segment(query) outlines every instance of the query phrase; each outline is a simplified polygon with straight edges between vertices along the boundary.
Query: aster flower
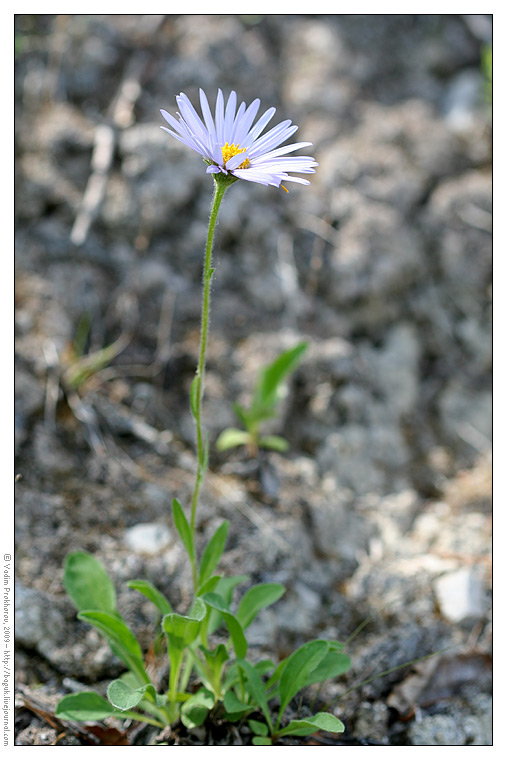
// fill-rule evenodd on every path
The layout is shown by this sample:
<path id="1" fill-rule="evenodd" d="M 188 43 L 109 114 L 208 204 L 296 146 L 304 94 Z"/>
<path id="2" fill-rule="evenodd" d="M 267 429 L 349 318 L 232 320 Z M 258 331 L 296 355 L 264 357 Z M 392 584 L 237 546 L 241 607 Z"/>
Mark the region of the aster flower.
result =
<path id="1" fill-rule="evenodd" d="M 208 165 L 207 173 L 228 175 L 235 178 L 278 187 L 284 182 L 290 181 L 307 185 L 309 180 L 288 173 L 307 174 L 314 173 L 317 164 L 313 157 L 286 155 L 309 145 L 309 141 L 280 146 L 299 129 L 288 120 L 284 121 L 262 134 L 277 110 L 271 107 L 253 124 L 261 103 L 257 98 L 247 107 L 243 101 L 236 110 L 237 100 L 236 92 L 232 91 L 225 106 L 222 90 L 218 90 L 214 119 L 205 93 L 200 89 L 200 100 L 203 120 L 198 114 L 187 96 L 183 93 L 175 97 L 180 111 L 175 118 L 165 110 L 161 110 L 162 116 L 172 128 L 160 127 L 174 137 L 200 154 Z"/>

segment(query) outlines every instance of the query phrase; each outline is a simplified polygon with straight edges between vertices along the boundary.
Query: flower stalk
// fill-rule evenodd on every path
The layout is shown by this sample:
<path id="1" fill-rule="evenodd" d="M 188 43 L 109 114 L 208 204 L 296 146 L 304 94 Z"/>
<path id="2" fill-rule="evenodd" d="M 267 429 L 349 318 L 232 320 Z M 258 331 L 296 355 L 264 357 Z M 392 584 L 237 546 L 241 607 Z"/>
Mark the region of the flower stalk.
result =
<path id="1" fill-rule="evenodd" d="M 211 286 L 214 269 L 212 265 L 212 252 L 215 229 L 221 202 L 228 186 L 237 180 L 232 175 L 214 175 L 214 193 L 211 208 L 204 260 L 200 341 L 199 357 L 196 375 L 192 384 L 191 397 L 191 405 L 196 427 L 197 453 L 197 470 L 191 505 L 190 527 L 195 546 L 195 534 L 196 516 L 201 486 L 207 469 L 208 459 L 208 439 L 205 439 L 202 421 L 202 401 L 204 389 L 205 370 L 209 323 Z M 195 554 L 192 560 L 192 569 L 194 588 L 196 593 L 198 576 L 197 561 Z"/>

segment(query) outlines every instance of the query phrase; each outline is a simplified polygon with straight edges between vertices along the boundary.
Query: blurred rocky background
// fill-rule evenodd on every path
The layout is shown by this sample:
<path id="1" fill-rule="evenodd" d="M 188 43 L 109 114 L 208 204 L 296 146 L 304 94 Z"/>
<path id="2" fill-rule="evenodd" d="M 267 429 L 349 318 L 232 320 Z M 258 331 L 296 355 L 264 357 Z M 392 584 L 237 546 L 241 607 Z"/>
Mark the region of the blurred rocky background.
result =
<path id="1" fill-rule="evenodd" d="M 187 505 L 193 482 L 195 437 L 187 399 L 198 349 L 202 255 L 212 188 L 200 157 L 160 130 L 160 107 L 175 113 L 175 95 L 183 90 L 196 105 L 200 86 L 214 104 L 217 88 L 278 109 L 273 123 L 288 118 L 300 126 L 296 139 L 310 141 L 319 167 L 309 187 L 289 185 L 290 193 L 238 181 L 227 193 L 217 229 L 205 415 L 213 452 L 198 522 L 202 542 L 223 518 L 232 522 L 223 570 L 287 584 L 287 595 L 252 626 L 251 647 L 276 659 L 310 638 L 328 636 L 346 640 L 362 622 L 372 618 L 350 642 L 353 671 L 320 692 L 347 724 L 346 741 L 386 744 L 483 745 L 491 743 L 490 655 L 491 331 L 491 94 L 488 60 L 492 31 L 491 16 L 403 15 L 85 16 L 17 15 L 15 22 L 16 233 L 17 675 L 18 687 L 17 744 L 52 744 L 60 732 L 37 711 L 33 688 L 49 713 L 58 696 L 86 685 L 100 690 L 119 667 L 98 635 L 77 621 L 62 586 L 62 563 L 69 550 L 94 551 L 117 581 L 122 611 L 147 642 L 155 626 L 149 606 L 120 584 L 131 577 L 148 577 L 183 610 L 190 594 L 189 572 L 169 516 L 172 496 Z M 240 450 L 218 454 L 212 446 L 219 433 L 234 422 L 231 401 L 247 401 L 260 367 L 303 338 L 311 343 L 271 431 L 291 440 L 291 452 L 252 459 Z M 447 652 L 354 689 L 336 703 L 343 692 L 380 672 L 443 649 Z M 85 741 L 67 732 L 60 743 Z"/>

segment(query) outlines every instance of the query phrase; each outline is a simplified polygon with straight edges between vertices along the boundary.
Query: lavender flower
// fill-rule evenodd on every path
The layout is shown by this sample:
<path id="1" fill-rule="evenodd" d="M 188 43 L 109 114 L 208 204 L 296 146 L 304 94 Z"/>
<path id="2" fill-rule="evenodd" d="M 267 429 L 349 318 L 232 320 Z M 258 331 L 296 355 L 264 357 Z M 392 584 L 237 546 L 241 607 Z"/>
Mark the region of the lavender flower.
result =
<path id="1" fill-rule="evenodd" d="M 286 156 L 300 148 L 311 146 L 310 142 L 299 142 L 280 147 L 298 128 L 288 120 L 282 122 L 262 135 L 264 130 L 276 111 L 274 107 L 268 109 L 254 125 L 254 121 L 260 105 L 260 100 L 256 99 L 247 107 L 243 101 L 236 111 L 237 97 L 233 90 L 224 109 L 224 99 L 222 91 L 218 90 L 214 120 L 205 93 L 200 89 L 200 101 L 204 122 L 199 116 L 184 92 L 175 98 L 179 107 L 178 120 L 162 109 L 161 115 L 173 129 L 161 128 L 200 154 L 208 165 L 207 173 L 230 175 L 236 178 L 277 187 L 288 181 L 309 185 L 309 180 L 287 173 L 309 174 L 315 172 L 316 162 L 311 156 Z"/>

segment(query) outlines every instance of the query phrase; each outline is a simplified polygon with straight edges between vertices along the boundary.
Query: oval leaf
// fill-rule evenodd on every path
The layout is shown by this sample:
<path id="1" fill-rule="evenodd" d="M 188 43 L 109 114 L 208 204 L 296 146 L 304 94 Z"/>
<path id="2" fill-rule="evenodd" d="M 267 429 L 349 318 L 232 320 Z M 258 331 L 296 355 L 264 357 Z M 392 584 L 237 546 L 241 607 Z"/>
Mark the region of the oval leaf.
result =
<path id="1" fill-rule="evenodd" d="M 147 684 L 139 688 L 134 689 L 124 681 L 119 679 L 110 683 L 107 693 L 108 698 L 112 705 L 121 711 L 130 710 L 139 704 L 145 698 L 146 692 L 150 693 L 155 703 L 156 699 L 156 693 L 153 684 Z"/>
<path id="2" fill-rule="evenodd" d="M 281 452 L 286 452 L 289 448 L 289 442 L 284 438 L 280 436 L 276 435 L 268 435 L 260 438 L 259 443 L 259 447 L 269 449 Z"/>
<path id="3" fill-rule="evenodd" d="M 93 610 L 80 612 L 78 618 L 87 622 L 102 632 L 108 639 L 114 648 L 114 652 L 122 659 L 129 669 L 135 672 L 141 679 L 145 683 L 149 683 L 149 679 L 145 671 L 142 653 L 140 646 L 134 635 L 122 620 L 106 613 Z"/>
<path id="4" fill-rule="evenodd" d="M 201 688 L 185 702 L 181 710 L 181 721 L 189 729 L 199 726 L 203 724 L 210 710 L 214 707 L 215 701 L 213 693 L 205 688 Z"/>
<path id="5" fill-rule="evenodd" d="M 246 445 L 251 441 L 251 437 L 248 432 L 235 428 L 226 428 L 219 436 L 216 442 L 216 447 L 218 451 L 224 451 L 231 448 L 242 445 Z"/>
<path id="6" fill-rule="evenodd" d="M 312 717 L 301 720 L 297 720 L 291 721 L 287 727 L 277 732 L 278 736 L 290 735 L 297 736 L 305 736 L 313 734 L 320 730 L 326 731 L 332 733 L 342 733 L 345 729 L 344 723 L 330 713 L 322 712 Z"/>
<path id="7" fill-rule="evenodd" d="M 195 601 L 188 616 L 180 615 L 176 613 L 172 613 L 165 616 L 162 621 L 162 628 L 167 634 L 173 646 L 176 650 L 181 651 L 196 639 L 199 632 L 200 626 L 206 615 L 206 607 L 202 600 L 198 598 Z"/>
<path id="8" fill-rule="evenodd" d="M 326 654 L 319 664 L 309 675 L 306 681 L 305 686 L 324 681 L 331 678 L 334 678 L 347 672 L 351 666 L 351 661 L 349 656 L 344 653 L 331 651 Z"/>
<path id="9" fill-rule="evenodd" d="M 227 713 L 234 715 L 238 714 L 252 711 L 252 706 L 244 703 L 240 701 L 234 692 L 229 690 L 225 694 L 223 700 L 224 706 Z"/>
<path id="10" fill-rule="evenodd" d="M 116 594 L 114 586 L 104 567 L 93 555 L 83 552 L 73 552 L 66 557 L 64 568 L 64 585 L 78 611 L 87 610 L 98 610 L 112 614 L 116 612 Z"/>
<path id="11" fill-rule="evenodd" d="M 246 629 L 252 622 L 260 610 L 273 604 L 284 594 L 286 588 L 282 585 L 277 583 L 265 583 L 254 586 L 247 591 L 239 604 L 236 616 L 243 628 Z"/>
<path id="12" fill-rule="evenodd" d="M 102 697 L 94 692 L 88 692 L 84 691 L 66 696 L 61 699 L 58 704 L 55 712 L 55 716 L 63 720 L 70 720 L 88 722 L 99 721 L 116 714 L 116 710 Z"/>
<path id="13" fill-rule="evenodd" d="M 248 724 L 253 733 L 259 736 L 268 736 L 268 726 L 265 724 L 255 720 L 248 720 Z"/>
<path id="14" fill-rule="evenodd" d="M 279 694 L 281 702 L 279 716 L 282 716 L 288 704 L 298 691 L 305 686 L 309 674 L 316 668 L 327 653 L 329 648 L 328 642 L 321 640 L 315 640 L 305 644 L 297 650 L 288 658 L 280 678 Z"/>

